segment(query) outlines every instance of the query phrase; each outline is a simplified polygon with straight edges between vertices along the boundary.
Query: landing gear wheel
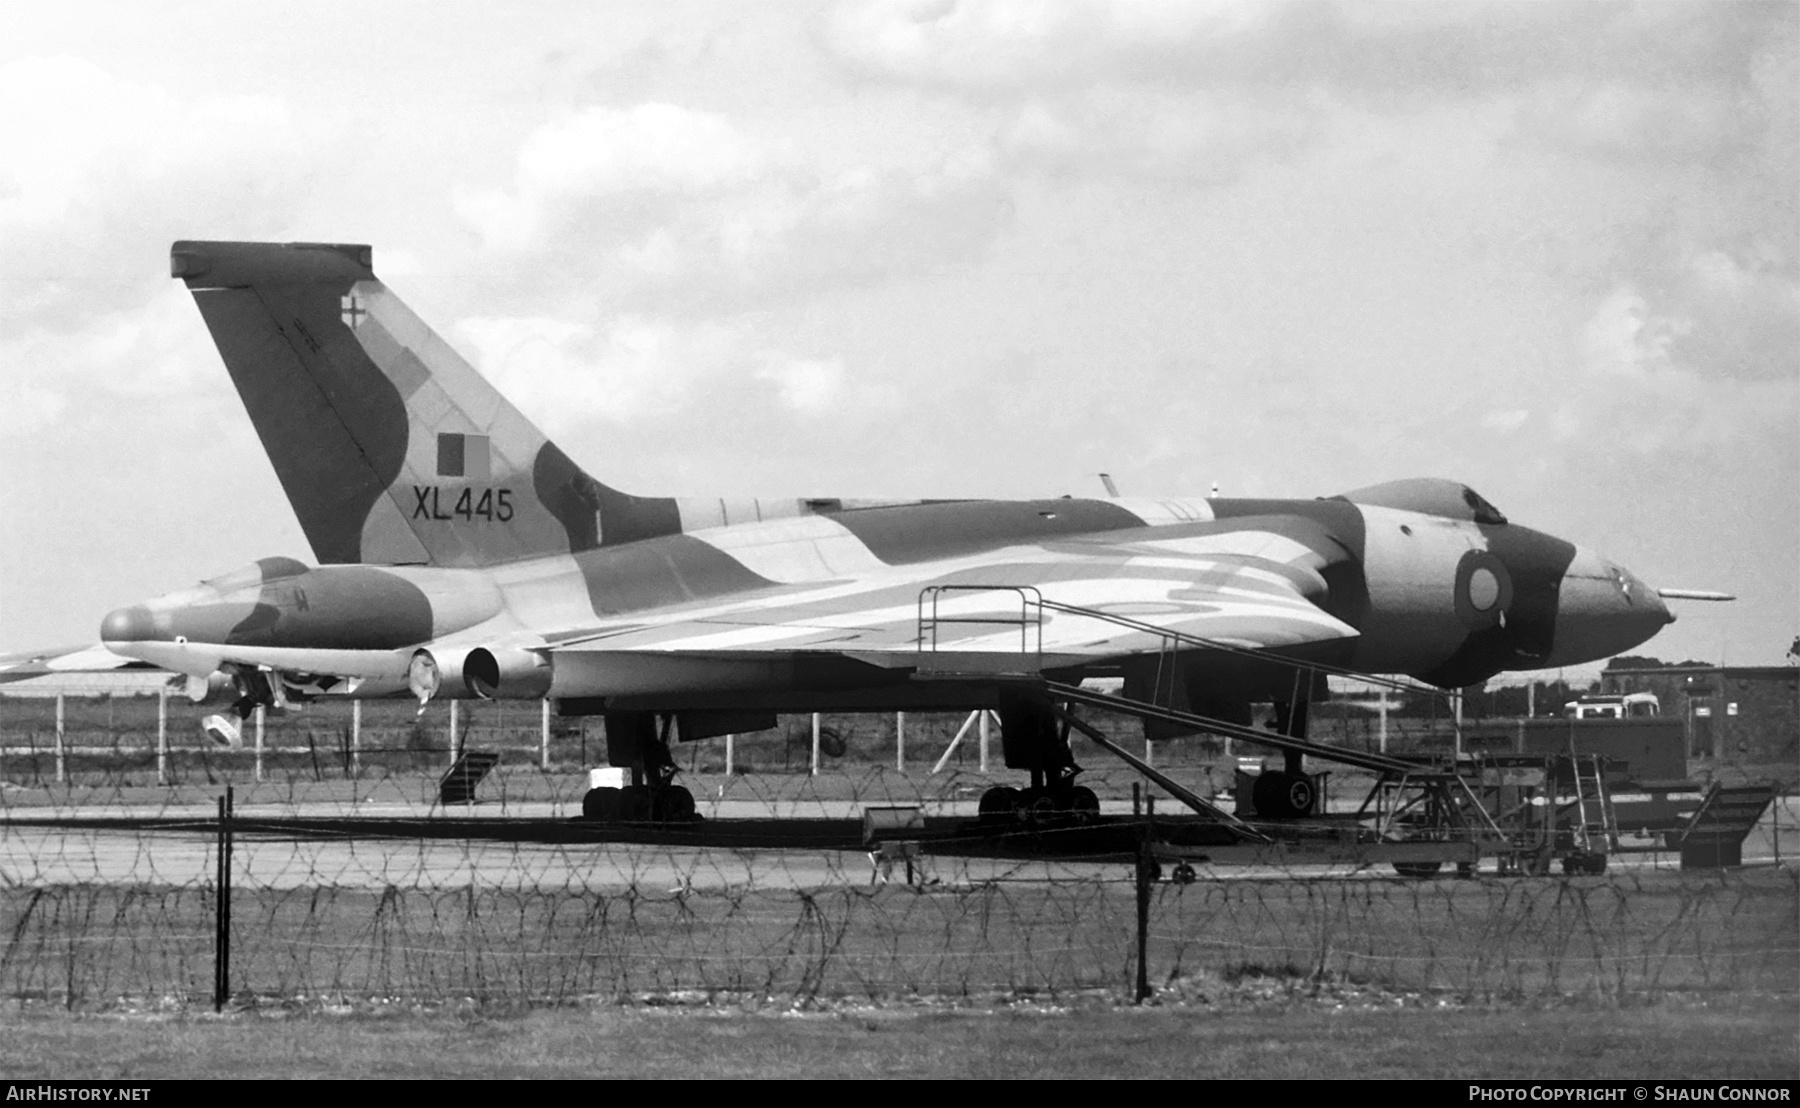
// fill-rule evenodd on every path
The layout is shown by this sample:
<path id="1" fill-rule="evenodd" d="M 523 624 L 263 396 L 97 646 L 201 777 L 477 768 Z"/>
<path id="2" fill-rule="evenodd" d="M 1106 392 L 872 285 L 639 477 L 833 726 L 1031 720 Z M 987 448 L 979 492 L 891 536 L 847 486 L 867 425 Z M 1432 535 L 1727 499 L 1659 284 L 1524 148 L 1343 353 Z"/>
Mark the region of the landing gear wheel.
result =
<path id="1" fill-rule="evenodd" d="M 1174 883 L 1181 885 L 1189 885 L 1197 881 L 1197 872 L 1190 863 L 1183 862 L 1176 865 L 1172 872 L 1171 878 Z"/>
<path id="2" fill-rule="evenodd" d="M 1064 797 L 1064 807 L 1070 812 L 1082 817 L 1098 815 L 1100 808 L 1098 797 L 1092 790 L 1084 786 L 1077 785 L 1069 788 Z"/>
<path id="3" fill-rule="evenodd" d="M 1317 793 L 1313 780 L 1304 774 L 1271 771 L 1258 775 L 1253 786 L 1253 801 L 1259 814 L 1273 818 L 1295 818 L 1310 814 L 1317 800 Z"/>
<path id="4" fill-rule="evenodd" d="M 1564 875 L 1604 875 L 1607 865 L 1607 856 L 1603 854 L 1573 854 L 1562 858 L 1562 868 Z"/>
<path id="5" fill-rule="evenodd" d="M 1443 863 L 1438 862 L 1394 862 L 1393 867 L 1400 876 L 1418 879 L 1430 878 L 1438 873 Z"/>
<path id="6" fill-rule="evenodd" d="M 1014 820 L 1020 797 L 1019 790 L 1008 786 L 996 786 L 985 791 L 980 798 L 978 806 L 978 818 L 982 824 L 1009 823 Z"/>
<path id="7" fill-rule="evenodd" d="M 656 797 L 660 811 L 656 814 L 659 820 L 669 822 L 686 822 L 695 818 L 696 806 L 693 795 L 686 787 L 676 785 L 663 788 Z"/>
<path id="8" fill-rule="evenodd" d="M 607 822 L 615 821 L 620 818 L 621 798 L 621 789 L 608 787 L 592 788 L 583 796 L 582 807 L 583 819 Z"/>
<path id="9" fill-rule="evenodd" d="M 621 800 L 618 819 L 629 822 L 645 822 L 651 819 L 653 810 L 651 789 L 647 786 L 633 785 L 620 790 Z"/>

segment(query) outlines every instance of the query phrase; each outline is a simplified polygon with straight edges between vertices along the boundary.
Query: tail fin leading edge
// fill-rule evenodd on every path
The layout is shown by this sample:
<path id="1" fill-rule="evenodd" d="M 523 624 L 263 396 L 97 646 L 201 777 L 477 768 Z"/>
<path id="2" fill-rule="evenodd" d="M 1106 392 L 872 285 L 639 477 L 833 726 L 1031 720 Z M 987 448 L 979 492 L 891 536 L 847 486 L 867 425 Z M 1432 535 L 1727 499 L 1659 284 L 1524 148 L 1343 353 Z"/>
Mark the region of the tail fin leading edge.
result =
<path id="1" fill-rule="evenodd" d="M 679 512 L 673 499 L 632 497 L 596 482 L 578 467 L 374 276 L 367 245 L 179 242 L 172 247 L 171 272 L 190 289 L 319 562 L 472 566 L 587 549 L 680 531 Z"/>

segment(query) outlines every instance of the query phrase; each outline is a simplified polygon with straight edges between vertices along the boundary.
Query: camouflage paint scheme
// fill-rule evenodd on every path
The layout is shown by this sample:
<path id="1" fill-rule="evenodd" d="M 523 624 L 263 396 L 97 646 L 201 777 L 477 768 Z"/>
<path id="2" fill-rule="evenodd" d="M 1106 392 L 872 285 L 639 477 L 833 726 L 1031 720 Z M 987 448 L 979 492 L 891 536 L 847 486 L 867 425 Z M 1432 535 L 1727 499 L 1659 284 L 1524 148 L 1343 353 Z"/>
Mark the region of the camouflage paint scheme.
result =
<path id="1" fill-rule="evenodd" d="M 1595 661 L 1638 645 L 1672 619 L 1653 589 L 1596 553 L 1511 522 L 1464 485 L 1433 479 L 1400 481 L 1313 500 L 1070 498 L 1027 501 L 862 502 L 833 499 L 680 499 L 631 496 L 596 481 L 549 441 L 375 277 L 366 245 L 177 242 L 171 269 L 191 290 L 321 566 L 276 558 L 106 616 L 100 637 L 116 653 L 205 679 L 231 664 L 277 673 L 294 692 L 391 696 L 423 681 L 434 696 L 568 697 L 618 710 L 962 707 L 992 698 L 991 685 L 919 679 L 921 591 L 941 585 L 1029 588 L 1063 608 L 1042 613 L 1042 668 L 1067 678 L 1113 673 L 1140 680 L 1162 645 L 1158 634 L 1105 619 L 1108 614 L 1237 647 L 1461 687 L 1500 673 Z M 1259 698 L 1258 678 L 1229 654 L 1184 652 L 1187 693 L 1194 704 Z M 936 625 L 935 656 L 989 657 L 1019 650 L 1019 625 L 945 622 Z M 970 589 L 943 594 L 937 616 L 963 620 L 1017 616 L 1019 593 Z"/>

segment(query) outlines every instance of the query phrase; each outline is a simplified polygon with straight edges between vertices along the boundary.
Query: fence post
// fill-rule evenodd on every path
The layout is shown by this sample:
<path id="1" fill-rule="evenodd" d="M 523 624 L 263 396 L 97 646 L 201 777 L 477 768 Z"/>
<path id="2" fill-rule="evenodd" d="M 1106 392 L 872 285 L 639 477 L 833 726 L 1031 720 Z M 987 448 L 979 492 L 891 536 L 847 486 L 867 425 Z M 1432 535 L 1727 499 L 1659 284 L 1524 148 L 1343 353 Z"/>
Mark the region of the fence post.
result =
<path id="1" fill-rule="evenodd" d="M 456 763 L 459 753 L 459 700 L 452 698 L 449 704 L 449 759 L 452 766 Z"/>
<path id="2" fill-rule="evenodd" d="M 817 776 L 820 767 L 821 753 L 821 714 L 816 712 L 811 715 L 811 735 L 810 776 Z"/>
<path id="3" fill-rule="evenodd" d="M 254 781 L 261 782 L 264 778 L 264 753 L 266 708 L 262 705 L 258 705 L 255 710 L 254 723 Z"/>
<path id="4" fill-rule="evenodd" d="M 215 924 L 215 967 L 214 1000 L 215 1012 L 222 1012 L 230 993 L 230 922 L 232 855 L 233 846 L 231 824 L 233 805 L 232 787 L 228 785 L 225 796 L 218 799 L 218 825 Z"/>
<path id="5" fill-rule="evenodd" d="M 167 760 L 168 754 L 167 734 L 169 689 L 166 684 L 158 688 L 157 746 L 157 771 L 159 784 L 165 785 L 169 784 Z"/>
<path id="6" fill-rule="evenodd" d="M 728 733 L 725 737 L 725 775 L 728 782 L 734 773 L 734 755 L 735 733 Z"/>
<path id="7" fill-rule="evenodd" d="M 906 713 L 899 710 L 896 714 L 896 771 L 904 774 L 905 750 L 905 731 Z"/>
<path id="8" fill-rule="evenodd" d="M 1453 758 L 1460 759 L 1463 753 L 1463 690 L 1459 688 L 1452 691 L 1451 696 L 1454 710 L 1453 729 Z"/>
<path id="9" fill-rule="evenodd" d="M 541 700 L 540 711 L 540 769 L 547 771 L 550 767 L 551 701 L 546 697 Z"/>
<path id="10" fill-rule="evenodd" d="M 1136 976 L 1134 991 L 1134 1003 L 1140 1004 L 1153 996 L 1148 982 L 1147 955 L 1150 904 L 1155 862 L 1153 858 L 1151 843 L 1154 820 L 1154 796 L 1148 796 L 1146 808 L 1146 818 L 1140 829 L 1140 839 L 1136 871 L 1137 943 Z"/>
<path id="11" fill-rule="evenodd" d="M 63 784 L 66 780 L 65 741 L 65 693 L 58 692 L 56 698 L 55 721 L 55 776 L 57 783 Z"/>
<path id="12" fill-rule="evenodd" d="M 1772 838 L 1774 863 L 1778 868 L 1781 862 L 1780 845 L 1780 835 L 1781 813 L 1786 800 L 1786 794 L 1785 790 L 1777 794 L 1771 807 L 1772 823 Z"/>
<path id="13" fill-rule="evenodd" d="M 350 744 L 351 773 L 352 779 L 358 779 L 360 775 L 360 738 L 362 718 L 361 699 L 353 699 Z"/>
<path id="14" fill-rule="evenodd" d="M 989 770 L 989 760 L 990 712 L 986 709 L 981 709 L 979 720 L 979 771 L 985 775 Z"/>

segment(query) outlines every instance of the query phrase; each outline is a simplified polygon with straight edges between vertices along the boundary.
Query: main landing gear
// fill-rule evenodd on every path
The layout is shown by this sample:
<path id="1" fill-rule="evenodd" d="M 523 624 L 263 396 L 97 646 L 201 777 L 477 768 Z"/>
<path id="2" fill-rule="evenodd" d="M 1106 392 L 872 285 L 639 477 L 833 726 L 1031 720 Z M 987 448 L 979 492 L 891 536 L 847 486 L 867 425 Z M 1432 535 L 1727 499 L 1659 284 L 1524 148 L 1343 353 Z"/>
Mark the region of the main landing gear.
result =
<path id="1" fill-rule="evenodd" d="M 1267 770 L 1255 777 L 1251 795 L 1256 815 L 1266 818 L 1285 819 L 1302 818 L 1313 814 L 1318 802 L 1317 778 L 1305 772 L 1302 753 L 1287 749 L 1283 754 L 1283 769 Z M 1271 729 L 1282 735 L 1298 739 L 1306 739 L 1309 701 L 1297 684 L 1295 694 L 1291 699 L 1274 701 L 1275 715 Z"/>
<path id="2" fill-rule="evenodd" d="M 1069 727 L 1059 721 L 1048 703 L 1007 689 L 1001 693 L 999 709 L 1005 765 L 1010 768 L 1030 771 L 1031 787 L 997 786 L 982 793 L 978 808 L 980 821 L 985 824 L 1007 824 L 1019 822 L 1081 822 L 1099 813 L 1099 800 L 1093 791 L 1074 782 L 1081 769 L 1075 764 L 1068 742 Z"/>
<path id="3" fill-rule="evenodd" d="M 583 797 L 583 818 L 607 822 L 684 822 L 698 819 L 694 797 L 687 788 L 672 783 L 677 769 L 667 745 L 673 716 L 664 717 L 660 731 L 654 712 L 606 713 L 605 720 L 609 763 L 630 768 L 632 784 L 622 788 L 606 787 L 591 788 Z"/>

